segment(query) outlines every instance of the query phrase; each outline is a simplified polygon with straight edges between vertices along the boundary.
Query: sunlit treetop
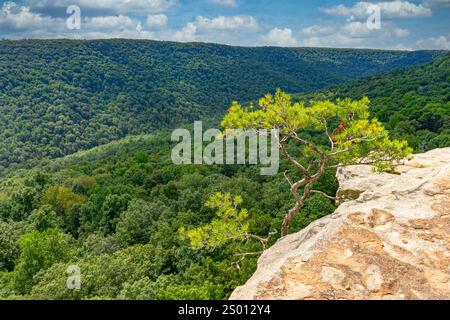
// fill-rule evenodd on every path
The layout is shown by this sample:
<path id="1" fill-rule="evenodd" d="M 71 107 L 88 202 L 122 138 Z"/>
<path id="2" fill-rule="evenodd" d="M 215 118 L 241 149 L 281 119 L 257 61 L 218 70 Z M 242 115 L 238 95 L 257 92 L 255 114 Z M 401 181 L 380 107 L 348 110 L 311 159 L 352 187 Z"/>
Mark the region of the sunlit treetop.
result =
<path id="1" fill-rule="evenodd" d="M 278 89 L 274 95 L 268 94 L 259 101 L 258 107 L 251 105 L 245 108 L 235 101 L 222 121 L 222 126 L 229 130 L 236 129 L 279 130 L 279 148 L 292 165 L 301 175 L 300 180 L 294 180 L 287 171 L 283 173 L 290 186 L 290 192 L 296 200 L 295 206 L 287 213 L 282 224 L 281 235 L 288 235 L 290 222 L 300 211 L 308 197 L 313 193 L 322 193 L 313 189 L 314 185 L 325 173 L 329 169 L 347 165 L 370 164 L 376 171 L 395 171 L 396 165 L 413 151 L 405 141 L 390 140 L 388 133 L 377 119 L 369 119 L 369 98 L 364 98 L 358 101 L 353 101 L 346 99 L 333 102 L 327 100 L 323 101 L 313 101 L 307 106 L 297 102 L 293 103 L 291 97 Z M 298 146 L 297 156 L 293 156 L 288 145 L 291 141 Z M 324 196 L 332 198 L 329 194 Z"/>
<path id="2" fill-rule="evenodd" d="M 408 156 L 412 151 L 404 141 L 390 140 L 388 133 L 377 119 L 370 119 L 369 105 L 370 101 L 367 97 L 356 101 L 348 99 L 333 101 L 311 101 L 307 107 L 302 103 L 292 101 L 291 96 L 278 89 L 274 95 L 268 94 L 259 100 L 258 106 L 251 105 L 245 108 L 235 101 L 222 121 L 222 126 L 226 129 L 278 129 L 280 133 L 280 146 L 283 151 L 283 145 L 291 139 L 296 140 L 304 146 L 304 151 L 309 157 L 312 153 L 318 157 L 323 157 L 327 159 L 329 165 L 372 164 L 377 170 L 381 171 L 389 169 L 393 170 L 398 162 Z M 316 144 L 302 137 L 302 131 L 312 131 L 326 136 L 329 143 L 325 145 Z"/>

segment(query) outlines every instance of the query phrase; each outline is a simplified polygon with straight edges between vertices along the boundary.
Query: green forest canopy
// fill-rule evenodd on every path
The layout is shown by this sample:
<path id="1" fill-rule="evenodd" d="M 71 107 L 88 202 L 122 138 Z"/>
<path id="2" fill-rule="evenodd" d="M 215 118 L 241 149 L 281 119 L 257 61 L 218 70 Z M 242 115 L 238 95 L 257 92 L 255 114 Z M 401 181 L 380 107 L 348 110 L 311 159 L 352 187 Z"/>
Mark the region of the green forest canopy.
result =
<path id="1" fill-rule="evenodd" d="M 215 217 L 215 211 L 204 204 L 214 192 L 238 194 L 243 198 L 242 207 L 248 209 L 249 228 L 255 234 L 267 234 L 269 230 L 278 229 L 285 212 L 292 204 L 284 177 L 261 177 L 257 167 L 237 166 L 173 165 L 170 158 L 171 143 L 166 134 L 147 136 L 131 137 L 88 151 L 84 151 L 30 170 L 21 171 L 0 181 L 0 298 L 93 299 L 97 298 L 154 299 L 222 299 L 227 297 L 235 287 L 244 283 L 255 270 L 257 255 L 239 262 L 239 252 L 260 250 L 259 241 L 251 240 L 244 243 L 230 243 L 215 251 L 191 249 L 189 242 L 179 237 L 178 230 L 183 227 L 190 229 L 206 224 Z M 335 210 L 333 202 L 317 194 L 307 201 L 302 215 L 292 225 L 294 231 Z M 81 290 L 69 290 L 66 286 L 67 275 L 66 270 L 69 265 L 79 265 L 83 276 Z M 336 193 L 335 174 L 329 174 L 318 183 L 316 188 L 328 194 Z M 281 169 L 286 170 L 288 165 L 282 162 Z M 271 244 L 279 237 L 274 235 Z"/>
<path id="2" fill-rule="evenodd" d="M 238 195 L 242 200 L 239 211 L 245 209 L 249 232 L 256 235 L 266 235 L 272 230 L 279 230 L 285 214 L 293 205 L 288 186 L 282 174 L 271 177 L 260 177 L 259 168 L 251 166 L 208 166 L 200 165 L 174 166 L 170 158 L 171 143 L 168 132 L 159 130 L 150 135 L 131 136 L 111 143 L 55 160 L 36 161 L 33 169 L 18 170 L 0 179 L 0 298 L 75 299 L 226 299 L 235 287 L 244 283 L 255 270 L 257 255 L 242 260 L 238 253 L 259 251 L 262 245 L 256 240 L 248 239 L 244 242 L 230 242 L 212 252 L 207 249 L 193 250 L 188 241 L 177 232 L 182 228 L 188 230 L 209 224 L 216 216 L 216 212 L 206 201 L 215 193 Z M 417 149 L 435 146 L 448 146 L 449 114 L 448 102 L 449 55 L 428 64 L 369 77 L 313 93 L 298 95 L 296 99 L 329 98 L 348 96 L 356 99 L 367 94 L 372 101 L 370 111 L 390 127 L 392 135 L 409 139 Z M 291 226 L 293 232 L 303 228 L 313 221 L 336 210 L 333 202 L 319 193 L 309 198 Z M 4 121 L 8 126 L 18 122 L 16 131 L 1 130 L 11 145 L 19 132 L 24 143 L 31 139 L 20 130 L 39 118 L 25 112 L 15 114 L 20 121 Z M 63 101 L 67 90 L 58 91 L 41 83 L 36 74 L 23 72 L 23 83 L 38 81 L 27 89 L 31 91 L 47 87 L 48 96 Z M 80 290 L 67 290 L 67 266 L 79 265 L 83 276 Z M 327 195 L 335 194 L 338 185 L 332 171 L 313 186 Z M 74 119 L 44 131 L 51 138 L 55 130 L 60 130 L 63 137 Z M 404 127 L 412 126 L 428 132 L 416 135 L 400 130 Z M 8 98 L 20 101 L 18 91 L 8 90 Z M 305 135 L 320 145 L 321 140 L 311 132 L 305 131 Z M 34 148 L 41 143 L 35 140 L 33 145 L 27 145 L 30 159 Z M 289 163 L 282 161 L 279 172 L 290 169 Z M 93 91 L 90 96 L 102 101 L 101 92 Z M 110 120 L 123 119 L 109 113 L 102 114 Z M 61 101 L 59 119 L 66 119 Z M 289 145 L 289 152 L 297 154 L 296 145 Z M 95 78 L 95 72 L 86 72 L 82 76 Z M 270 238 L 270 246 L 280 235 L 276 234 Z M 36 91 L 31 97 L 42 99 L 42 95 Z M 290 92 L 300 92 L 302 88 L 291 88 Z M 90 90 L 84 89 L 78 93 L 82 96 Z M 102 41 L 85 43 L 100 45 Z M 240 50 L 235 48 L 218 46 L 225 49 Z M 92 133 L 98 132 L 93 125 Z M 332 51 L 319 51 L 325 54 Z"/>
<path id="3" fill-rule="evenodd" d="M 352 80 L 344 84 L 333 86 L 317 92 L 297 95 L 298 100 L 347 98 L 360 99 L 366 95 L 371 101 L 371 109 L 372 115 L 379 119 L 391 133 L 392 138 L 408 140 L 410 146 L 414 148 L 416 152 L 422 152 L 431 149 L 450 146 L 450 56 L 448 52 L 445 56 L 426 65 L 392 71 L 384 74 L 371 76 L 356 80 Z"/>
<path id="4" fill-rule="evenodd" d="M 244 101 L 255 99 L 279 87 L 288 92 L 308 92 L 351 79 L 391 70 L 396 68 L 426 63 L 445 53 L 441 51 L 421 51 L 413 52 L 341 49 L 291 48 L 247 48 L 208 44 L 186 44 L 165 42 L 130 40 L 106 40 L 90 41 L 58 40 L 30 40 L 14 41 L 2 40 L 0 44 L 0 120 L 2 127 L 0 134 L 0 169 L 29 162 L 29 167 L 39 159 L 59 157 L 109 142 L 131 134 L 153 133 L 155 129 L 173 126 L 209 117 L 221 116 L 233 100 Z"/>

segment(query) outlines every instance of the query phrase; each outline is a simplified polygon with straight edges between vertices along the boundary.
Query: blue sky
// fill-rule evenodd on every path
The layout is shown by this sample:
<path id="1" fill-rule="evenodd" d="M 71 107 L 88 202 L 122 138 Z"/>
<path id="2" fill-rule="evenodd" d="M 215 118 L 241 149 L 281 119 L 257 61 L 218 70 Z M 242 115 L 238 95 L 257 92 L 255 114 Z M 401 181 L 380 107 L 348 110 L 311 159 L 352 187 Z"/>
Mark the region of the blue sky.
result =
<path id="1" fill-rule="evenodd" d="M 13 1 L 0 1 L 0 37 L 13 39 L 28 38 L 65 38 L 88 39 L 111 38 L 132 38 L 179 41 L 189 42 L 194 41 L 210 42 L 246 46 L 300 46 L 399 49 L 409 50 L 422 49 L 450 49 L 450 0 L 389 0 L 383 1 L 327 0 L 321 1 L 307 0 L 152 0 L 17 0 Z M 80 10 L 80 16 L 68 14 L 66 9 L 73 4 Z M 80 29 L 74 27 L 78 21 Z"/>

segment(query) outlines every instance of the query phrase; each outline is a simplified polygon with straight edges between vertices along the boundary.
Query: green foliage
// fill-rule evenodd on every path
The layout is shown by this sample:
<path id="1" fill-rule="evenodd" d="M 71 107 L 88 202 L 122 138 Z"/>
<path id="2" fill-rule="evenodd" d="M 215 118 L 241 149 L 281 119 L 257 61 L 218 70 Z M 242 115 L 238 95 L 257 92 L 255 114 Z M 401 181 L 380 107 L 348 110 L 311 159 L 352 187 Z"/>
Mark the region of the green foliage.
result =
<path id="1" fill-rule="evenodd" d="M 186 231 L 184 227 L 180 228 L 180 233 L 183 237 L 187 237 L 190 241 L 191 246 L 195 249 L 200 249 L 205 248 L 211 250 L 224 245 L 230 241 L 237 240 L 244 240 L 247 236 L 249 228 L 248 217 L 248 211 L 245 209 L 238 210 L 236 207 L 242 203 L 242 198 L 239 196 L 233 196 L 229 193 L 223 194 L 219 193 L 215 193 L 206 201 L 205 206 L 212 209 L 217 209 L 216 214 L 217 218 L 212 220 L 209 224 L 198 228 Z"/>
<path id="2" fill-rule="evenodd" d="M 346 80 L 410 65 L 425 63 L 443 53 L 438 51 L 406 52 L 367 50 L 295 48 L 243 48 L 209 44 L 188 44 L 120 39 L 91 41 L 45 40 L 0 41 L 0 121 L 2 128 L 0 135 L 0 175 L 5 167 L 9 172 L 24 164 L 32 166 L 42 159 L 59 157 L 107 143 L 128 135 L 147 133 L 163 127 L 170 127 L 202 118 L 221 115 L 233 100 L 252 100 L 279 86 L 290 92 L 304 92 L 319 89 Z"/>
<path id="3" fill-rule="evenodd" d="M 18 242 L 20 249 L 20 255 L 15 266 L 13 279 L 14 287 L 19 293 L 27 293 L 31 290 L 33 283 L 33 276 L 40 271 L 48 268 L 57 262 L 63 262 L 73 257 L 73 252 L 71 246 L 72 239 L 67 235 L 55 229 L 48 229 L 42 232 L 33 231 L 22 236 Z"/>
<path id="4" fill-rule="evenodd" d="M 63 186 L 53 186 L 45 191 L 41 201 L 41 205 L 47 205 L 54 209 L 61 216 L 65 215 L 68 211 L 72 210 L 75 205 L 83 203 L 86 200 L 80 195 L 75 194 L 72 190 Z"/>
<path id="5" fill-rule="evenodd" d="M 59 228 L 63 226 L 63 222 L 62 218 L 58 216 L 51 206 L 45 205 L 31 212 L 27 220 L 33 225 L 36 230 L 40 232 L 44 231 L 48 229 L 55 229 Z"/>
<path id="6" fill-rule="evenodd" d="M 124 244 L 121 240 L 116 234 L 110 235 L 105 236 L 102 231 L 94 231 L 94 232 L 82 235 L 79 241 L 82 252 L 84 256 L 96 256 L 104 254 L 111 254 L 123 248 Z"/>
<path id="7" fill-rule="evenodd" d="M 255 239 L 228 241 L 213 251 L 206 248 L 193 250 L 189 242 L 180 239 L 179 229 L 192 230 L 208 225 L 214 220 L 222 220 L 215 212 L 225 208 L 217 200 L 205 205 L 214 193 L 242 195 L 242 202 L 233 214 L 247 208 L 247 216 L 243 222 L 247 226 L 249 234 L 266 236 L 270 231 L 279 229 L 285 212 L 294 204 L 282 174 L 272 177 L 260 177 L 258 168 L 245 166 L 234 167 L 220 166 L 174 166 L 170 159 L 171 142 L 167 134 L 160 135 L 131 137 L 67 157 L 44 163 L 32 170 L 19 171 L 7 179 L 0 179 L 0 201 L 17 210 L 13 217 L 22 222 L 8 220 L 9 210 L 1 219 L 0 243 L 1 259 L 7 267 L 0 271 L 0 297 L 44 299 L 101 299 L 131 298 L 142 299 L 226 299 L 235 287 L 244 284 L 255 270 L 258 254 L 246 256 L 242 261 L 240 254 L 261 251 L 261 242 Z M 334 212 L 334 202 L 317 193 L 307 201 L 301 215 L 292 224 L 291 231 L 299 230 L 315 219 Z M 80 290 L 68 290 L 66 284 L 68 275 L 66 271 L 69 265 L 77 265 L 81 268 L 82 281 Z M 332 170 L 316 182 L 315 189 L 332 195 L 338 187 Z M 132 175 L 127 174 L 130 168 L 138 168 L 144 172 L 144 183 L 137 183 Z M 19 246 L 18 239 L 24 235 L 28 240 L 26 245 Z M 62 221 L 62 225 L 53 222 L 53 210 Z M 272 245 L 280 236 L 275 233 L 266 245 Z M 281 173 L 290 168 L 284 159 L 280 168 Z M 63 219 L 72 211 L 79 219 Z M 227 203 L 229 209 L 235 207 L 231 197 Z M 76 239 L 63 235 L 62 230 L 73 235 Z M 288 146 L 293 154 L 298 146 Z M 58 225 L 59 230 L 44 229 Z M 37 267 L 29 267 L 33 260 Z"/>
<path id="8" fill-rule="evenodd" d="M 19 221 L 25 219 L 28 213 L 30 212 L 38 206 L 37 199 L 38 195 L 37 191 L 31 187 L 24 185 L 20 186 L 22 187 L 14 188 L 9 192 L 6 196 L 0 197 L 0 217 L 3 219 L 9 219 Z"/>
<path id="9" fill-rule="evenodd" d="M 297 102 L 292 103 L 290 95 L 278 90 L 275 95 L 268 94 L 260 100 L 258 109 L 251 105 L 246 109 L 235 101 L 222 122 L 222 126 L 226 129 L 264 129 L 269 130 L 275 128 L 280 130 L 280 140 L 282 144 L 291 139 L 299 142 L 305 149 L 305 156 L 317 157 L 322 156 L 326 157 L 326 166 L 347 165 L 363 163 L 373 164 L 379 170 L 394 169 L 396 163 L 408 156 L 412 151 L 404 141 L 390 140 L 387 132 L 376 118 L 369 120 L 369 99 L 365 97 L 358 101 L 344 100 L 339 99 L 334 103 L 328 100 L 322 101 L 312 101 L 309 107 Z M 324 147 L 299 136 L 307 130 L 323 135 L 329 140 L 329 146 Z M 293 162 L 298 161 L 287 155 Z"/>
<path id="10" fill-rule="evenodd" d="M 315 194 L 308 198 L 305 202 L 300 214 L 295 217 L 290 227 L 293 230 L 299 230 L 303 229 L 313 222 L 327 215 L 335 210 L 335 205 L 330 201 L 324 201 L 322 196 Z"/>
<path id="11" fill-rule="evenodd" d="M 119 137 L 222 113 L 232 99 L 251 100 L 279 85 L 292 92 L 317 89 L 329 84 L 402 66 L 426 62 L 440 53 L 426 52 L 399 52 L 316 49 L 240 48 L 201 44 L 178 44 L 125 40 L 81 41 L 1 41 L 0 73 L 0 99 L 2 131 L 0 135 L 0 166 L 9 166 L 10 176 L 0 178 L 0 299 L 226 299 L 234 288 L 245 283 L 254 272 L 261 247 L 261 237 L 279 229 L 286 212 L 295 204 L 282 173 L 287 171 L 292 180 L 301 177 L 290 162 L 282 158 L 279 176 L 261 177 L 257 166 L 174 166 L 170 160 L 171 141 L 164 130 L 151 135 L 132 136 L 59 159 L 30 162 L 32 170 L 14 170 L 14 162 L 23 163 L 30 159 L 52 158 L 108 142 Z M 335 151 L 351 147 L 351 153 L 336 154 L 336 161 L 352 163 L 357 155 L 365 154 L 373 147 L 392 158 L 404 149 L 403 145 L 388 142 L 379 122 L 367 120 L 367 110 L 391 130 L 391 139 L 408 139 L 413 146 L 449 146 L 448 103 L 448 65 L 441 61 L 372 78 L 374 85 L 369 81 L 354 83 L 355 95 L 348 84 L 346 94 L 329 97 L 332 102 L 324 102 L 328 97 L 312 97 L 316 102 L 297 106 L 283 95 L 278 96 L 289 115 L 287 124 L 302 128 L 299 137 L 312 142 L 321 151 L 326 151 L 329 143 L 321 119 L 324 114 L 331 130 L 339 126 L 340 119 L 354 124 L 335 134 Z M 335 210 L 334 201 L 316 192 L 305 201 L 302 211 L 292 222 L 289 231 L 296 231 Z M 314 183 L 314 189 L 329 195 L 336 194 L 337 186 L 334 170 L 330 170 Z M 316 156 L 314 149 L 291 142 L 286 145 L 287 152 L 305 164 Z M 67 289 L 67 267 L 71 265 L 79 265 L 82 277 L 80 290 Z M 179 237 L 182 228 L 187 232 L 201 230 L 197 248 Z M 362 143 L 362 130 L 373 136 L 384 134 L 382 139 Z M 284 118 L 273 115 L 268 124 L 283 124 Z M 266 99 L 267 110 L 278 110 L 276 104 Z M 364 89 L 372 100 L 371 109 L 367 109 Z M 278 232 L 267 241 L 268 247 L 280 237 Z M 231 230 L 231 239 L 223 236 Z M 245 119 L 248 110 L 241 108 Z M 217 231 L 219 238 L 210 238 Z M 348 95 L 356 100 L 344 100 Z"/>
<path id="12" fill-rule="evenodd" d="M 101 212 L 102 218 L 100 222 L 102 230 L 107 234 L 114 232 L 116 228 L 117 222 L 119 221 L 121 214 L 127 210 L 129 201 L 131 200 L 131 196 L 127 194 L 121 195 L 111 194 L 113 195 L 107 195 L 105 199 L 101 208 Z"/>
<path id="13" fill-rule="evenodd" d="M 116 230 L 116 233 L 120 239 L 129 245 L 148 242 L 150 235 L 152 225 L 167 208 L 161 203 L 148 203 L 140 199 L 136 199 L 131 201 L 126 211 L 121 214 Z"/>
<path id="14" fill-rule="evenodd" d="M 253 104 L 246 108 L 235 101 L 221 123 L 228 132 L 238 129 L 268 130 L 279 129 L 279 137 L 271 137 L 277 140 L 280 149 L 300 176 L 295 176 L 295 180 L 291 179 L 288 174 L 284 173 L 295 201 L 295 205 L 286 213 L 280 233 L 284 236 L 288 234 L 290 224 L 304 206 L 311 193 L 321 192 L 312 189 L 314 185 L 329 169 L 349 165 L 367 164 L 372 165 L 376 171 L 394 171 L 397 164 L 413 152 L 412 148 L 407 147 L 407 141 L 390 140 L 388 133 L 377 119 L 369 119 L 369 99 L 365 97 L 358 101 L 344 100 L 337 99 L 334 103 L 328 100 L 320 101 L 312 101 L 308 107 L 298 102 L 293 103 L 291 96 L 278 89 L 275 95 L 269 94 L 259 100 L 259 108 L 255 108 Z M 288 149 L 290 141 L 297 144 L 297 152 L 301 155 L 292 155 Z M 196 240 L 194 244 L 206 236 L 200 232 L 190 234 L 191 238 Z M 317 142 L 322 139 L 328 143 Z M 220 233 L 215 236 L 220 238 Z"/>
<path id="15" fill-rule="evenodd" d="M 75 193 L 82 194 L 86 194 L 95 187 L 96 183 L 96 179 L 92 177 L 88 176 L 80 176 L 73 180 L 72 187 L 72 188 Z M 82 202 L 81 200 L 79 203 Z"/>
<path id="16" fill-rule="evenodd" d="M 14 267 L 14 265 L 20 253 L 20 249 L 17 242 L 20 238 L 20 237 L 31 229 L 29 225 L 26 222 L 0 221 L 0 272 L 5 270 L 10 272 Z"/>
<path id="17" fill-rule="evenodd" d="M 122 299 L 141 300 L 153 300 L 157 299 L 168 300 L 217 300 L 224 296 L 224 290 L 223 286 L 206 282 L 200 285 L 183 285 L 178 283 L 177 279 L 170 277 L 161 277 L 156 281 L 151 281 L 148 277 L 137 281 L 132 284 L 126 284 L 119 297 Z"/>
<path id="18" fill-rule="evenodd" d="M 242 262 L 236 253 L 261 251 L 261 242 L 255 239 L 229 241 L 212 251 L 206 248 L 193 250 L 189 242 L 180 239 L 179 229 L 193 230 L 222 219 L 215 212 L 225 209 L 217 199 L 208 201 L 211 195 L 242 194 L 241 208 L 248 208 L 244 222 L 249 234 L 266 236 L 271 230 L 280 228 L 280 217 L 292 200 L 284 192 L 285 186 L 282 176 L 260 177 L 257 168 L 241 166 L 230 171 L 224 166 L 174 166 L 170 159 L 171 142 L 167 134 L 132 137 L 68 157 L 42 163 L 37 169 L 20 171 L 7 179 L 0 179 L 0 202 L 5 201 L 12 207 L 20 207 L 21 215 L 15 215 L 20 222 L 1 217 L 0 246 L 2 262 L 8 266 L 0 271 L 0 298 L 67 299 L 113 299 L 120 298 L 165 299 L 226 299 L 235 287 L 244 283 L 255 270 L 258 254 L 247 256 Z M 82 278 L 80 291 L 67 289 L 67 268 L 70 264 L 80 266 Z M 320 181 L 322 192 L 337 188 L 333 174 Z M 132 167 L 145 171 L 143 184 L 135 182 L 132 175 L 127 174 Z M 322 214 L 330 214 L 334 209 L 332 201 L 319 196 L 320 201 L 324 202 Z M 30 197 L 11 197 L 20 190 L 26 190 Z M 27 245 L 19 246 L 18 240 L 25 234 Z M 233 209 L 235 199 L 231 197 L 225 203 Z M 78 219 L 63 219 L 72 211 Z M 269 242 L 275 242 L 279 235 L 274 235 Z M 29 266 L 34 260 L 37 268 Z"/>
<path id="19" fill-rule="evenodd" d="M 390 132 L 392 138 L 403 140 L 407 140 L 409 145 L 417 152 L 421 152 L 432 149 L 450 146 L 449 130 L 450 126 L 450 89 L 448 85 L 450 78 L 450 54 L 446 53 L 443 57 L 423 66 L 402 69 L 380 75 L 372 76 L 359 80 L 355 80 L 314 93 L 298 95 L 294 98 L 299 100 L 332 99 L 350 97 L 354 99 L 360 99 L 366 95 L 371 99 L 371 114 L 380 120 Z"/>

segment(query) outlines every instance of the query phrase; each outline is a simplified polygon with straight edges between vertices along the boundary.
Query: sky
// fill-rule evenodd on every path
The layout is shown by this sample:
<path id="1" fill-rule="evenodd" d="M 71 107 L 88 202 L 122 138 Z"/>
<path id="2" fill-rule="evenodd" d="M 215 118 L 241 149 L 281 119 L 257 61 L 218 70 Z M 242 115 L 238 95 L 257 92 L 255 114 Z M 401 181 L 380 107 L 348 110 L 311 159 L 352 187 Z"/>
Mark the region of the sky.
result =
<path id="1" fill-rule="evenodd" d="M 450 0 L 394 0 L 388 1 L 322 0 L 112 0 L 16 0 L 12 1 L 0 1 L 0 38 L 8 39 L 41 38 L 95 39 L 112 38 L 128 38 L 162 40 L 189 42 L 209 42 L 242 46 L 324 47 L 393 49 L 401 50 L 436 49 L 450 49 Z"/>

